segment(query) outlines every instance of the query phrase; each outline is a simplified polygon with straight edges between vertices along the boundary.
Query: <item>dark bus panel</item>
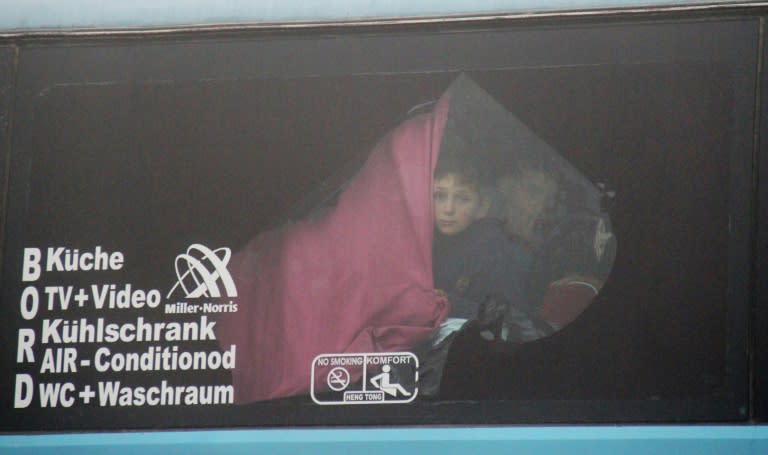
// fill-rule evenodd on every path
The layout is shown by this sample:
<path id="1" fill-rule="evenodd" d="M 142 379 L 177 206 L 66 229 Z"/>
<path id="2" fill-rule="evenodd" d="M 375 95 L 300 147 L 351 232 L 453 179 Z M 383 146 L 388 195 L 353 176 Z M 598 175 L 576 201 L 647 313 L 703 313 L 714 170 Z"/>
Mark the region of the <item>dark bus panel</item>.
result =
<path id="1" fill-rule="evenodd" d="M 765 419 L 766 247 L 764 10 L 756 7 L 690 13 L 618 13 L 524 19 L 257 27 L 7 36 L 0 43 L 0 147 L 3 171 L 1 399 L 6 433 L 80 431 L 549 424 L 743 424 Z"/>

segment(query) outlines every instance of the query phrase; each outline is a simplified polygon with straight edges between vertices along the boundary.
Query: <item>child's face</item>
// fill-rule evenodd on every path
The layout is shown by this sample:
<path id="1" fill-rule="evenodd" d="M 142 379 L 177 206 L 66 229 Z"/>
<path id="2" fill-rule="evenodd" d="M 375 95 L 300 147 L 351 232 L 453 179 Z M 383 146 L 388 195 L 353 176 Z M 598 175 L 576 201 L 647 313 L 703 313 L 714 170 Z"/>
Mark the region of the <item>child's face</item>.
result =
<path id="1" fill-rule="evenodd" d="M 476 220 L 482 216 L 484 206 L 482 198 L 474 185 L 464 183 L 457 174 L 447 174 L 435 180 L 434 189 L 434 205 L 435 225 L 442 234 L 449 236 L 460 233 Z"/>
<path id="2" fill-rule="evenodd" d="M 506 227 L 508 232 L 518 236 L 525 240 L 532 240 L 536 225 L 554 205 L 558 187 L 557 183 L 550 177 L 543 173 L 536 171 L 529 171 L 516 178 L 511 177 L 503 179 L 499 182 L 499 189 L 503 199 L 506 203 Z"/>

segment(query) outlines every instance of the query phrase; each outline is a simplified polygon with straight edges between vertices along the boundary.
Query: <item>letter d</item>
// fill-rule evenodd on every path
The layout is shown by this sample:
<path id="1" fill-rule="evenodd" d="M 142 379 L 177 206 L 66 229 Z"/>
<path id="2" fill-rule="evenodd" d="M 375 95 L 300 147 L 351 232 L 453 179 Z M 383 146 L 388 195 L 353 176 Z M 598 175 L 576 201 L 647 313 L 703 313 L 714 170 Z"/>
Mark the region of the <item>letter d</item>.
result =
<path id="1" fill-rule="evenodd" d="M 25 408 L 29 406 L 32 401 L 34 392 L 33 389 L 33 382 L 31 376 L 28 374 L 17 374 L 15 384 L 14 408 Z"/>
<path id="2" fill-rule="evenodd" d="M 40 261 L 41 259 L 41 251 L 37 248 L 25 248 L 24 253 L 22 277 L 22 281 L 27 282 L 36 280 L 40 277 L 41 271 Z"/>

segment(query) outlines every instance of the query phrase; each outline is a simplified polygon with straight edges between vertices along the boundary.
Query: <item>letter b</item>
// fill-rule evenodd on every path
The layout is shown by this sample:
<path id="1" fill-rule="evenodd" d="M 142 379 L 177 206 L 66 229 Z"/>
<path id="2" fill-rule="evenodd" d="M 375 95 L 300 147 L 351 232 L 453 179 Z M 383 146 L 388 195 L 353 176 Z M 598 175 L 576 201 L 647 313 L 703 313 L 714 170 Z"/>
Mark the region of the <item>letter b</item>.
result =
<path id="1" fill-rule="evenodd" d="M 40 259 L 41 261 L 41 251 L 37 248 L 25 248 L 24 253 L 22 277 L 22 281 L 27 282 L 39 279 L 41 272 Z"/>

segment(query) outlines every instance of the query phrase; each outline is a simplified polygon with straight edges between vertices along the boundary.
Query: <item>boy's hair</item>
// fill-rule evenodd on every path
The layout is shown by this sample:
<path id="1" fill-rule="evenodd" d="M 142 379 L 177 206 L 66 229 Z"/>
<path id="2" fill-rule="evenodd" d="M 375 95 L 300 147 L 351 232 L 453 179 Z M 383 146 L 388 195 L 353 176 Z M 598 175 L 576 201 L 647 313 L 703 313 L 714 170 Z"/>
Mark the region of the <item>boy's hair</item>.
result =
<path id="1" fill-rule="evenodd" d="M 451 150 L 443 150 L 440 154 L 435 170 L 434 175 L 435 181 L 450 174 L 458 176 L 462 183 L 473 186 L 480 192 L 485 193 L 485 190 L 492 185 L 493 179 L 489 170 L 481 162 L 475 154 L 468 152 L 459 152 Z"/>

